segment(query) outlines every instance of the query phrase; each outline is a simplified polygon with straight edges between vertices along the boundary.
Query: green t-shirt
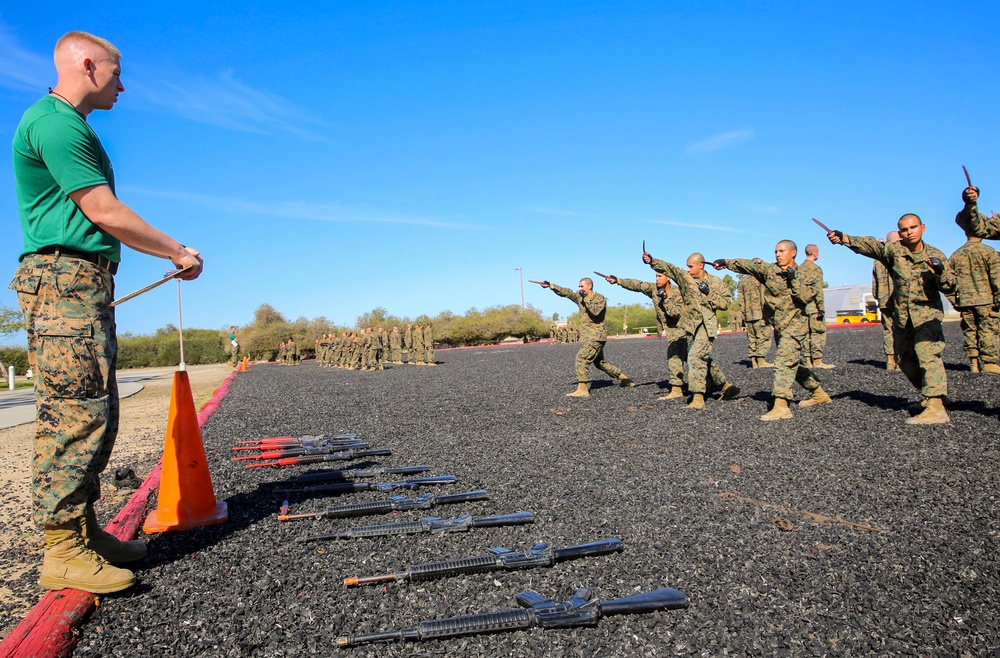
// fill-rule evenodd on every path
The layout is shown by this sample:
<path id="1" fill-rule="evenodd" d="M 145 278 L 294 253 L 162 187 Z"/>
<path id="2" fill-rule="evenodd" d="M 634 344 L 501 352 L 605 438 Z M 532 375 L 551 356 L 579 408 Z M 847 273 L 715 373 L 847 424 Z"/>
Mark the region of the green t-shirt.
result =
<path id="1" fill-rule="evenodd" d="M 91 222 L 68 195 L 73 192 L 88 187 L 107 184 L 114 193 L 114 174 L 111 162 L 97 135 L 82 116 L 72 107 L 53 96 L 46 96 L 38 101 L 24 113 L 13 140 L 13 165 L 24 243 L 21 258 L 42 248 L 59 245 L 78 250 L 100 254 L 115 262 L 121 262 L 121 242 Z"/>

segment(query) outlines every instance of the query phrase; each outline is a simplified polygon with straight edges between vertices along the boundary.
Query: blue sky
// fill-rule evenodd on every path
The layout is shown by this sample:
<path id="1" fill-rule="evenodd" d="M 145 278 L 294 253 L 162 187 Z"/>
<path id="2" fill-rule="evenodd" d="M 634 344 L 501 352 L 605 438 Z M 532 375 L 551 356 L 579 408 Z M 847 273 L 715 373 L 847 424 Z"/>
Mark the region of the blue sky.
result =
<path id="1" fill-rule="evenodd" d="M 290 319 L 323 316 L 346 326 L 376 305 L 409 316 L 521 303 L 518 267 L 523 268 L 526 301 L 546 313 L 574 311 L 567 301 L 526 282 L 540 278 L 570 286 L 593 270 L 649 279 L 640 257 L 643 239 L 652 255 L 680 263 L 694 250 L 711 257 L 771 257 L 777 239 L 821 243 L 821 264 L 831 285 L 869 282 L 871 261 L 826 243 L 810 216 L 849 233 L 883 235 L 903 212 L 918 212 L 929 226 L 926 240 L 949 254 L 965 240 L 952 220 L 961 203 L 964 164 L 983 193 L 983 210 L 1000 210 L 1000 169 L 995 100 L 1000 5 L 978 2 L 493 2 L 103 3 L 99 7 L 56 0 L 40 11 L 27 3 L 8 3 L 0 11 L 0 132 L 10 140 L 22 112 L 55 82 L 50 51 L 61 34 L 78 28 L 106 37 L 122 49 L 125 92 L 111 111 L 90 116 L 115 164 L 119 197 L 155 225 L 204 253 L 207 270 L 197 282 L 183 284 L 184 326 L 211 328 L 247 323 L 258 305 L 268 302 Z M 145 334 L 177 320 L 176 286 L 172 283 L 120 307 L 119 330 Z M 12 274 L 21 245 L 10 157 L 0 158 L 0 259 Z M 122 295 L 162 276 L 168 263 L 128 250 L 116 283 Z M 598 282 L 611 303 L 635 303 L 635 295 Z M 0 303 L 16 306 L 16 296 L 3 287 Z"/>

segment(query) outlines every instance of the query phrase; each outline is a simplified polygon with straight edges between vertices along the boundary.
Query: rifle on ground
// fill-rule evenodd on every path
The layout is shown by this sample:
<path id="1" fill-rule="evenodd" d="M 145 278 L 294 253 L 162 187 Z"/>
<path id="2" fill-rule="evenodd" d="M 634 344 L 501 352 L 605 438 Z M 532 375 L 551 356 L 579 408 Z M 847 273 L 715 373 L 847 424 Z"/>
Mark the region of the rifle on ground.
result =
<path id="1" fill-rule="evenodd" d="M 442 496 L 428 493 L 413 499 L 402 496 L 393 496 L 388 500 L 333 506 L 328 507 L 320 512 L 290 515 L 286 513 L 278 516 L 278 521 L 286 521 L 311 518 L 341 518 L 382 514 L 398 511 L 407 511 L 417 509 L 429 509 L 441 505 L 489 499 L 489 493 L 485 490 L 476 490 L 464 493 Z"/>
<path id="2" fill-rule="evenodd" d="M 317 493 L 340 494 L 373 491 L 389 492 L 398 489 L 413 489 L 424 486 L 450 484 L 456 483 L 456 477 L 452 475 L 442 475 L 383 483 L 359 482 L 347 482 L 309 486 L 298 488 L 274 488 L 275 493 Z"/>
<path id="3" fill-rule="evenodd" d="M 347 587 L 393 581 L 421 581 L 463 574 L 485 572 L 497 570 L 513 570 L 555 565 L 558 562 L 584 557 L 609 554 L 623 549 L 621 539 L 613 538 L 581 545 L 558 549 L 553 549 L 546 543 L 538 543 L 528 552 L 518 552 L 503 548 L 491 548 L 489 555 L 478 556 L 444 561 L 411 565 L 405 571 L 375 576 L 345 578 L 344 583 Z"/>
<path id="4" fill-rule="evenodd" d="M 328 454 L 345 450 L 365 448 L 369 446 L 369 442 L 357 441 L 349 443 L 323 444 L 312 446 L 285 448 L 274 450 L 265 450 L 253 455 L 246 455 L 231 458 L 231 461 L 242 461 L 285 458 L 309 455 Z"/>
<path id="5" fill-rule="evenodd" d="M 470 515 L 464 515 L 451 520 L 446 520 L 435 517 L 426 517 L 416 521 L 368 526 L 355 527 L 336 533 L 303 537 L 298 541 L 307 542 L 335 539 L 349 539 L 361 537 L 376 537 L 409 534 L 461 532 L 483 527 L 500 527 L 533 523 L 535 518 L 531 512 L 518 512 L 510 514 L 490 517 L 474 518 Z"/>
<path id="6" fill-rule="evenodd" d="M 269 467 L 267 466 L 281 467 L 297 465 L 305 465 L 335 461 L 350 460 L 373 456 L 387 456 L 393 454 L 390 448 L 382 448 L 362 451 L 349 450 L 327 454 L 317 454 L 279 459 L 275 461 L 268 461 L 251 464 L 247 464 L 246 468 Z"/>
<path id="7" fill-rule="evenodd" d="M 413 466 L 393 468 L 377 467 L 366 469 L 350 469 L 326 471 L 320 471 L 302 474 L 288 479 L 263 482 L 260 486 L 308 484 L 320 482 L 339 481 L 352 481 L 356 478 L 364 478 L 390 474 L 401 475 L 408 475 L 429 471 L 430 467 L 426 465 Z M 294 491 L 290 489 L 286 492 Z"/>
<path id="8" fill-rule="evenodd" d="M 605 602 L 590 601 L 590 589 L 580 588 L 569 601 L 559 603 L 544 597 L 533 591 L 522 592 L 515 597 L 521 608 L 489 612 L 420 622 L 416 627 L 402 630 L 359 635 L 350 635 L 337 638 L 337 646 L 343 648 L 382 642 L 407 641 L 418 641 L 466 635 L 526 629 L 534 627 L 551 628 L 587 627 L 596 626 L 601 618 L 614 615 L 647 613 L 665 609 L 678 609 L 688 607 L 688 597 L 674 588 L 666 588 Z"/>
<path id="9" fill-rule="evenodd" d="M 324 443 L 335 443 L 344 440 L 351 440 L 356 439 L 356 434 L 350 433 L 337 434 L 308 435 L 300 437 L 268 437 L 260 439 L 237 442 L 232 450 L 240 450 L 271 449 L 283 446 L 290 447 L 302 445 L 312 445 Z"/>

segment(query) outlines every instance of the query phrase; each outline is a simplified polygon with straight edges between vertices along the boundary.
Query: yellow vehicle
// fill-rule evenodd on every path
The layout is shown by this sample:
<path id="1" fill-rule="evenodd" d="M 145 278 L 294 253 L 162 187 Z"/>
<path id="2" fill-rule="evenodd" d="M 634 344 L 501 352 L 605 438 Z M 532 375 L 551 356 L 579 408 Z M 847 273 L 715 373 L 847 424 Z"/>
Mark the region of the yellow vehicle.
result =
<path id="1" fill-rule="evenodd" d="M 878 302 L 872 294 L 870 285 L 855 285 L 824 289 L 825 306 L 827 313 L 827 323 L 846 324 L 874 323 L 880 321 Z M 833 309 L 837 309 L 834 316 L 829 315 Z"/>
<path id="2" fill-rule="evenodd" d="M 880 322 L 878 305 L 876 300 L 865 298 L 865 310 L 857 309 L 841 310 L 837 311 L 837 324 L 867 323 L 875 323 Z"/>

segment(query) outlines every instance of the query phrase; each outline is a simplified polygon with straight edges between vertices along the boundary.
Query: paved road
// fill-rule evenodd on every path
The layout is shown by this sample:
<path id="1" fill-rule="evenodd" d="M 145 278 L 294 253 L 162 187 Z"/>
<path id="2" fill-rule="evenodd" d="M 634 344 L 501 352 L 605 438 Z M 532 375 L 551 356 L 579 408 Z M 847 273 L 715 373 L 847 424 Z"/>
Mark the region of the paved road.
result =
<path id="1" fill-rule="evenodd" d="M 8 390 L 0 391 L 0 429 L 6 428 L 28 423 L 35 422 L 35 413 L 34 389 L 20 389 L 12 391 Z M 169 369 L 164 372 L 152 371 L 136 374 L 132 374 L 117 376 L 120 398 L 128 397 L 142 390 L 144 386 L 139 382 L 171 374 L 176 369 Z"/>

